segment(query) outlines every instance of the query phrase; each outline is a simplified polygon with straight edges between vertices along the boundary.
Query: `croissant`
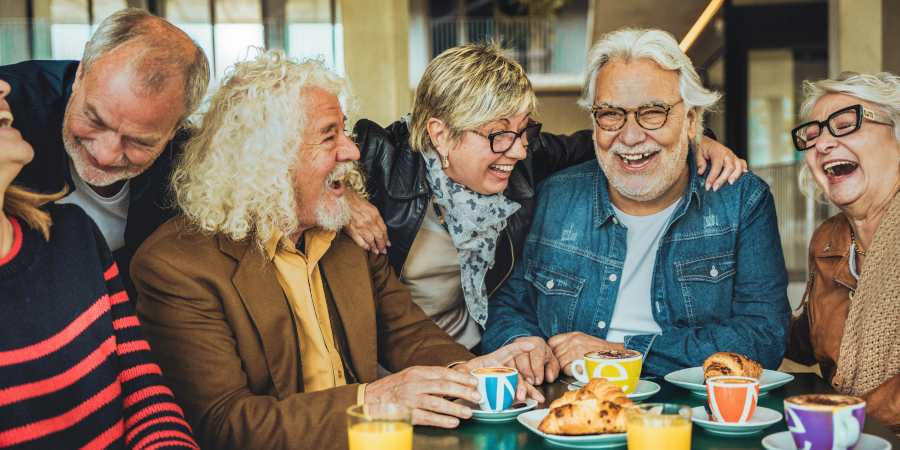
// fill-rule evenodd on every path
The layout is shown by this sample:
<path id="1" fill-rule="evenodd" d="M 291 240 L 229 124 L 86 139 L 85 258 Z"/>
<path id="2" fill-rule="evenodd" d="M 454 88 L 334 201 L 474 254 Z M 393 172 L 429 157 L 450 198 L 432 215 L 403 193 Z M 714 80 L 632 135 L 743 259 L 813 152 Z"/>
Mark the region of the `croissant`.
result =
<path id="1" fill-rule="evenodd" d="M 593 397 L 612 402 L 620 406 L 631 406 L 633 403 L 619 387 L 605 378 L 594 378 L 586 385 L 576 391 L 568 391 L 561 397 L 551 403 L 549 408 L 553 409 L 563 405 L 572 403 L 577 400 Z"/>
<path id="2" fill-rule="evenodd" d="M 623 407 L 609 401 L 602 400 L 596 397 L 576 400 L 572 403 L 563 405 L 551 410 L 538 427 L 539 430 L 547 434 L 578 435 L 625 432 L 627 418 Z"/>
<path id="3" fill-rule="evenodd" d="M 704 380 L 717 376 L 741 376 L 759 379 L 763 370 L 762 366 L 757 362 L 743 355 L 732 352 L 719 352 L 712 355 L 706 359 L 702 367 L 704 371 Z"/>

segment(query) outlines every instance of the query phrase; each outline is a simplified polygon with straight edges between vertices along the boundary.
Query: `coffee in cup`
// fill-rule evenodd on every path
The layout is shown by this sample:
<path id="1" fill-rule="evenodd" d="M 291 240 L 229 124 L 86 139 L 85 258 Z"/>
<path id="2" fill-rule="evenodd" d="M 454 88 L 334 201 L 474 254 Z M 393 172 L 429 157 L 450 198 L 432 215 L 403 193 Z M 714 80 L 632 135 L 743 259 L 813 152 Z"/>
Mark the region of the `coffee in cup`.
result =
<path id="1" fill-rule="evenodd" d="M 481 401 L 478 403 L 482 410 L 496 412 L 508 409 L 514 403 L 517 388 L 518 376 L 518 372 L 516 369 L 501 367 L 495 367 L 493 368 L 482 368 L 473 370 L 469 373 L 478 379 L 478 384 L 476 389 L 481 396 Z"/>
<path id="2" fill-rule="evenodd" d="M 798 448 L 806 448 L 812 450 L 845 450 L 854 446 L 859 440 L 864 423 L 866 404 L 864 400 L 854 397 L 836 394 L 809 394 L 789 397 L 784 400 L 785 415 L 788 427 Z"/>
<path id="3" fill-rule="evenodd" d="M 759 381 L 753 378 L 733 376 L 719 376 L 706 379 L 706 385 L 710 415 L 710 420 L 728 423 L 747 423 L 754 415 L 759 395 Z"/>
<path id="4" fill-rule="evenodd" d="M 632 350 L 606 350 L 589 352 L 584 355 L 584 359 L 573 361 L 571 368 L 574 377 L 580 382 L 587 383 L 594 378 L 606 378 L 621 388 L 625 394 L 633 393 L 639 381 L 642 365 L 642 353 Z M 578 368 L 582 369 L 580 373 Z"/>

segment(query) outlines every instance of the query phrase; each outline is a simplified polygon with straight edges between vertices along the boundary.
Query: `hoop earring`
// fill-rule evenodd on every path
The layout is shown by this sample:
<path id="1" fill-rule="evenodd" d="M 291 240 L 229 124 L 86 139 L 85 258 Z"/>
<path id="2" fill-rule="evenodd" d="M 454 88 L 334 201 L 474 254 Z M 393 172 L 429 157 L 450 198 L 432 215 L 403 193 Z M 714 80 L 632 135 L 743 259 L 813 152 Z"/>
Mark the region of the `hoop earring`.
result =
<path id="1" fill-rule="evenodd" d="M 442 158 L 442 167 L 445 171 L 450 167 L 450 163 L 448 157 L 449 156 L 443 155 Z"/>

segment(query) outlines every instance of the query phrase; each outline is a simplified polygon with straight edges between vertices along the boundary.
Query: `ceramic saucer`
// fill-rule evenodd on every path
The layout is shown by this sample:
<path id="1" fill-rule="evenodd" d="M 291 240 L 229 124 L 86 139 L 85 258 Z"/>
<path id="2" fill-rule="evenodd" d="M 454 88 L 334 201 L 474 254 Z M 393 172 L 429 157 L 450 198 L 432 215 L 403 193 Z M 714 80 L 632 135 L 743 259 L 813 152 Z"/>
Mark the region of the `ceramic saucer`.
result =
<path id="1" fill-rule="evenodd" d="M 481 410 L 479 405 L 464 399 L 457 399 L 455 402 L 471 408 L 473 412 L 471 419 L 480 422 L 503 422 L 515 420 L 518 415 L 530 410 L 534 408 L 538 405 L 537 401 L 531 398 L 527 398 L 522 407 L 520 402 L 515 402 L 513 406 L 520 405 L 518 408 L 512 408 L 502 411 L 493 412 Z"/>
<path id="2" fill-rule="evenodd" d="M 634 402 L 639 403 L 645 400 L 660 391 L 660 387 L 657 383 L 647 380 L 639 380 L 638 384 L 634 392 L 625 395 Z M 584 386 L 586 384 L 576 380 L 575 382 L 568 384 L 568 390 L 572 391 L 577 390 Z"/>
<path id="3" fill-rule="evenodd" d="M 675 385 L 689 390 L 694 394 L 703 396 L 707 396 L 706 387 L 704 383 L 704 372 L 702 367 L 693 367 L 673 372 L 665 376 L 665 380 Z M 784 385 L 794 379 L 793 375 L 781 372 L 769 370 L 764 370 L 759 380 L 760 384 L 759 388 L 760 396 L 766 395 L 771 390 Z"/>
<path id="4" fill-rule="evenodd" d="M 762 440 L 762 444 L 766 450 L 797 450 L 793 437 L 789 431 L 785 431 L 767 436 Z M 860 438 L 854 450 L 889 450 L 893 447 L 890 443 L 882 438 L 864 433 Z"/>
<path id="5" fill-rule="evenodd" d="M 783 416 L 775 410 L 757 406 L 754 414 L 748 422 L 742 424 L 711 421 L 708 414 L 703 406 L 692 408 L 693 415 L 692 422 L 705 429 L 706 432 L 714 435 L 727 436 L 743 436 L 756 434 L 760 432 L 764 429 L 782 420 Z"/>

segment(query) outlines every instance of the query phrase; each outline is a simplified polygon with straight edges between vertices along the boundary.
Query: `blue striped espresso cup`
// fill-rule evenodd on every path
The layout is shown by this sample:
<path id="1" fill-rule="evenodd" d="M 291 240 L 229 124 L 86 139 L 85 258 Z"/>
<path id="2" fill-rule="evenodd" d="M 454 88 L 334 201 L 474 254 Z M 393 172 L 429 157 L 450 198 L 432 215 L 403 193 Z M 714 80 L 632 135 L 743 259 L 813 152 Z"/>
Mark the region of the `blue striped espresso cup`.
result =
<path id="1" fill-rule="evenodd" d="M 477 390 L 481 396 L 481 400 L 479 405 L 483 411 L 502 411 L 507 409 L 513 404 L 517 387 L 518 375 L 518 370 L 504 367 L 497 367 L 495 368 L 484 368 L 476 369 L 470 372 L 474 376 L 478 379 L 478 383 Z"/>

